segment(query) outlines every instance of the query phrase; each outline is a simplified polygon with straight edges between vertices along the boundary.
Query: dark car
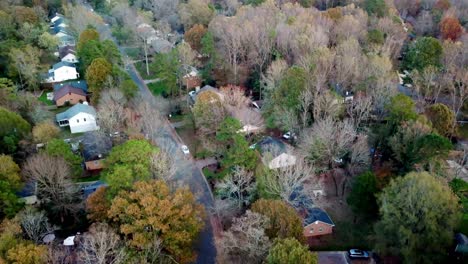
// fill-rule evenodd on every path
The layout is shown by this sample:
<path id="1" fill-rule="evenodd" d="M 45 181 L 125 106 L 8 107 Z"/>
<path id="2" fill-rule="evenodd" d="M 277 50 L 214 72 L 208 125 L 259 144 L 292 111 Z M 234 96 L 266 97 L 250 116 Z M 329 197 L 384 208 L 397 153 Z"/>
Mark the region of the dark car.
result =
<path id="1" fill-rule="evenodd" d="M 367 251 L 356 249 L 350 249 L 348 252 L 349 257 L 351 258 L 362 259 L 366 259 L 370 257 L 369 253 Z"/>

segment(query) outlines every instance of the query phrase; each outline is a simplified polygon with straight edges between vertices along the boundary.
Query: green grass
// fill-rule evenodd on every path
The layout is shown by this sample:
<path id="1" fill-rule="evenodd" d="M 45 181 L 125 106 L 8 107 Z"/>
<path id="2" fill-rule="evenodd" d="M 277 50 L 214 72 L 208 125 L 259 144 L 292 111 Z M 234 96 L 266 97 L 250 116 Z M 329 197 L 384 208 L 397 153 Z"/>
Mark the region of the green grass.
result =
<path id="1" fill-rule="evenodd" d="M 171 116 L 170 120 L 172 123 L 184 121 L 185 117 L 187 116 L 185 115 L 172 115 L 172 118 Z"/>
<path id="2" fill-rule="evenodd" d="M 140 50 L 137 48 L 126 48 L 125 51 L 126 54 L 131 58 L 135 60 L 137 60 L 141 58 L 140 54 Z"/>
<path id="3" fill-rule="evenodd" d="M 163 95 L 167 94 L 166 87 L 160 82 L 156 82 L 154 83 L 150 83 L 147 85 L 151 92 L 155 95 L 160 96 L 165 96 Z"/>
<path id="4" fill-rule="evenodd" d="M 37 99 L 41 102 L 42 102 L 47 105 L 54 105 L 53 101 L 47 99 L 47 95 L 48 91 L 43 91 L 41 96 Z"/>
<path id="5" fill-rule="evenodd" d="M 151 71 L 151 66 L 150 68 L 150 72 L 149 76 L 146 72 L 146 65 L 144 61 L 140 61 L 135 63 L 135 67 L 138 71 L 143 79 L 146 80 L 150 80 L 157 79 L 158 77 L 156 73 Z"/>

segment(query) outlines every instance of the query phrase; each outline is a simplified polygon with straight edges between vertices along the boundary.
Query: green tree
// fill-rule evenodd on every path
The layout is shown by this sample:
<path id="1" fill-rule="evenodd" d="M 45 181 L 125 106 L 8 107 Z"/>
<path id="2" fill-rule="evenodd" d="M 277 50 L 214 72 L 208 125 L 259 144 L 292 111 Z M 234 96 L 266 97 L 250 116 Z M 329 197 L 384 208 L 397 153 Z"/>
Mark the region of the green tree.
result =
<path id="1" fill-rule="evenodd" d="M 203 55 L 208 56 L 208 59 L 205 64 L 202 70 L 202 75 L 204 80 L 209 83 L 212 81 L 212 72 L 215 66 L 215 64 L 217 60 L 217 55 L 214 38 L 213 34 L 209 31 L 202 37 L 201 42 L 201 51 Z"/>
<path id="2" fill-rule="evenodd" d="M 371 172 L 365 172 L 356 177 L 353 182 L 351 192 L 348 197 L 347 201 L 354 213 L 368 216 L 373 215 L 378 211 L 378 207 L 376 202 L 376 198 L 375 196 L 378 190 L 377 187 L 377 181 L 375 175 Z"/>
<path id="3" fill-rule="evenodd" d="M 446 158 L 449 152 L 452 148 L 452 144 L 448 139 L 437 134 L 431 133 L 433 134 L 428 134 L 421 137 L 417 139 L 414 145 L 412 156 L 414 158 L 409 160 L 415 163 L 428 163 L 442 158 Z"/>
<path id="4" fill-rule="evenodd" d="M 73 153 L 70 145 L 61 139 L 51 139 L 47 144 L 44 151 L 47 155 L 54 157 L 62 157 L 70 167 L 74 176 L 79 177 L 82 173 L 82 168 L 81 166 L 82 160 L 80 156 Z"/>
<path id="5" fill-rule="evenodd" d="M 54 36 L 47 32 L 43 32 L 45 33 L 42 33 L 38 40 L 39 44 L 39 46 L 43 48 L 51 51 L 57 48 L 57 47 L 59 43 L 58 38 L 55 36 Z"/>
<path id="6" fill-rule="evenodd" d="M 388 120 L 391 125 L 395 126 L 399 125 L 403 121 L 416 120 L 418 116 L 415 110 L 415 104 L 413 100 L 409 97 L 403 94 L 398 94 L 391 99 L 389 104 L 385 107 L 388 112 Z"/>
<path id="7" fill-rule="evenodd" d="M 384 43 L 385 39 L 384 33 L 382 31 L 375 29 L 371 29 L 373 30 L 369 30 L 368 33 L 367 37 L 369 42 L 372 43 L 381 45 Z"/>
<path id="8" fill-rule="evenodd" d="M 16 109 L 17 104 L 16 87 L 14 83 L 9 79 L 5 78 L 0 78 L 0 106 L 10 110 L 12 110 Z"/>
<path id="9" fill-rule="evenodd" d="M 179 67 L 180 69 L 180 63 L 179 63 L 176 49 L 174 49 L 168 53 L 160 53 L 156 55 L 154 62 L 150 65 L 152 71 L 156 72 L 157 77 L 161 79 L 160 81 L 165 88 L 165 95 L 169 95 L 173 96 L 177 94 L 178 88 L 177 82 Z"/>
<path id="10" fill-rule="evenodd" d="M 453 237 L 453 231 L 459 219 L 459 209 L 458 200 L 448 186 L 438 179 L 426 172 L 412 172 L 403 177 L 396 178 L 384 189 L 379 197 L 381 220 L 375 225 L 376 239 L 375 249 L 379 252 L 385 254 L 396 254 L 401 255 L 406 263 L 441 263 L 441 257 L 446 254 L 446 247 L 451 244 Z"/>
<path id="11" fill-rule="evenodd" d="M 270 250 L 268 255 L 266 259 L 266 263 L 271 264 L 294 264 L 298 263 L 309 264 L 318 264 L 318 257 L 317 253 L 310 252 L 307 246 L 301 244 L 300 242 L 293 238 L 287 238 L 285 239 L 277 239 Z"/>
<path id="12" fill-rule="evenodd" d="M 42 245 L 36 245 L 32 243 L 21 243 L 8 250 L 7 255 L 7 259 L 9 263 L 20 264 L 44 264 L 48 263 L 47 258 L 48 260 L 48 250 L 46 246 Z"/>
<path id="13" fill-rule="evenodd" d="M 219 94 L 210 90 L 199 93 L 196 98 L 196 101 L 192 110 L 195 122 L 197 129 L 204 134 L 211 134 L 216 132 L 218 128 L 225 118 L 226 114 L 224 107 Z"/>
<path id="14" fill-rule="evenodd" d="M 387 12 L 387 8 L 386 4 L 384 0 L 365 0 L 364 5 L 365 9 L 369 15 L 375 15 L 378 17 L 383 17 L 385 16 Z"/>
<path id="15" fill-rule="evenodd" d="M 239 166 L 251 171 L 254 170 L 257 164 L 257 156 L 254 150 L 250 149 L 247 140 L 241 135 L 238 134 L 233 137 L 233 144 L 227 149 L 225 157 L 222 162 L 223 166 L 227 168 L 231 168 L 235 166 Z"/>
<path id="16" fill-rule="evenodd" d="M 277 200 L 259 199 L 253 205 L 252 203 L 251 211 L 267 216 L 270 219 L 269 226 L 265 231 L 270 239 L 279 238 L 283 239 L 286 238 L 294 238 L 301 242 L 305 242 L 305 239 L 303 235 L 303 229 L 302 218 L 298 214 L 295 209 L 290 206 L 285 202 L 281 200 Z"/>
<path id="17" fill-rule="evenodd" d="M 464 234 L 468 233 L 468 183 L 462 179 L 456 178 L 450 182 L 450 186 L 454 193 L 458 196 L 460 200 L 460 204 L 462 208 L 462 216 L 461 220 L 460 225 L 459 224 L 460 230 L 459 231 Z"/>
<path id="18" fill-rule="evenodd" d="M 138 87 L 132 79 L 129 79 L 122 81 L 120 85 L 120 90 L 122 91 L 126 98 L 133 98 L 138 92 Z"/>
<path id="19" fill-rule="evenodd" d="M 109 155 L 105 160 L 106 168 L 103 173 L 104 179 L 109 185 L 109 190 L 111 195 L 116 194 L 117 191 L 123 188 L 129 189 L 136 181 L 147 180 L 151 178 L 150 163 L 150 157 L 159 150 L 155 147 L 145 140 L 129 140 L 123 144 L 115 147 L 111 151 Z"/>
<path id="20" fill-rule="evenodd" d="M 216 139 L 222 143 L 227 143 L 231 142 L 234 137 L 242 127 L 241 122 L 238 120 L 232 117 L 226 117 L 222 123 L 220 125 L 217 132 L 216 133 Z"/>
<path id="21" fill-rule="evenodd" d="M 17 190 L 18 192 L 21 187 L 20 167 L 14 162 L 11 156 L 0 155 L 0 209 L 0 216 L 3 217 L 3 216 L 12 217 L 20 210 L 23 204 L 19 199 L 16 194 Z"/>
<path id="22" fill-rule="evenodd" d="M 90 27 L 82 31 L 79 37 L 79 38 L 77 45 L 77 49 L 79 53 L 85 44 L 92 40 L 99 41 L 100 36 L 96 29 Z"/>
<path id="23" fill-rule="evenodd" d="M 408 70 L 416 69 L 420 71 L 429 66 L 441 67 L 441 60 L 443 49 L 441 43 L 436 39 L 432 37 L 422 37 L 411 43 L 407 52 L 404 58 L 403 65 Z"/>
<path id="24" fill-rule="evenodd" d="M 20 79 L 20 83 L 30 89 L 33 90 L 37 88 L 39 83 L 39 77 L 40 63 L 39 59 L 41 54 L 40 50 L 27 44 L 24 48 L 12 48 L 9 53 L 10 59 L 12 66 L 17 72 Z"/>
<path id="25" fill-rule="evenodd" d="M 103 88 L 104 83 L 110 78 L 112 77 L 112 66 L 106 59 L 102 58 L 98 58 L 93 60 L 90 66 L 86 69 L 86 73 L 85 78 L 89 86 L 89 90 L 93 94 L 91 99 L 93 103 L 97 103 L 99 99 L 100 93 Z"/>
<path id="26" fill-rule="evenodd" d="M 194 195 L 187 189 L 178 189 L 172 192 L 166 184 L 160 180 L 153 180 L 148 182 L 143 181 L 135 183 L 130 191 L 121 191 L 118 196 L 113 199 L 111 207 L 108 213 L 109 218 L 114 222 L 119 225 L 119 231 L 124 235 L 130 238 L 129 242 L 131 246 L 141 250 L 151 246 L 159 238 L 162 243 L 162 247 L 181 263 L 189 263 L 196 259 L 192 248 L 195 241 L 203 227 L 204 208 L 196 202 Z"/>
<path id="27" fill-rule="evenodd" d="M 11 148 L 15 149 L 17 144 L 18 140 L 30 133 L 31 128 L 28 122 L 21 117 L 21 116 L 2 107 L 0 107 L 0 152 L 6 152 L 11 153 Z"/>
<path id="28" fill-rule="evenodd" d="M 449 137 L 454 134 L 453 128 L 456 121 L 455 117 L 455 113 L 445 105 L 440 103 L 435 103 L 437 104 L 432 105 L 426 110 L 426 114 L 428 118 L 431 122 L 434 128 L 439 134 L 444 136 Z"/>

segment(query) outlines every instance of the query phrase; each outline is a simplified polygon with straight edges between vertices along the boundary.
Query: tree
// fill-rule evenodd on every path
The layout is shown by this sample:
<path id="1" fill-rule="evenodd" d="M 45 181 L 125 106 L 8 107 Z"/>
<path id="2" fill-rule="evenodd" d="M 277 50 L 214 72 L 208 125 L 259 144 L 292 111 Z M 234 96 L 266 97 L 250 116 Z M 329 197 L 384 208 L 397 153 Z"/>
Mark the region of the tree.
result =
<path id="1" fill-rule="evenodd" d="M 224 119 L 224 120 L 220 125 L 218 130 L 216 133 L 216 140 L 220 141 L 222 143 L 227 143 L 232 142 L 232 141 L 239 130 L 243 128 L 239 120 L 229 116 Z"/>
<path id="2" fill-rule="evenodd" d="M 222 162 L 223 166 L 227 168 L 231 168 L 235 166 L 239 166 L 243 167 L 247 170 L 252 171 L 256 167 L 257 163 L 257 156 L 254 150 L 250 149 L 247 140 L 241 135 L 238 134 L 233 137 L 233 144 L 227 149 L 225 157 Z"/>
<path id="3" fill-rule="evenodd" d="M 390 103 L 386 107 L 388 114 L 388 118 L 389 122 L 393 125 L 399 125 L 403 121 L 416 120 L 417 114 L 415 111 L 415 102 L 409 97 L 403 94 L 399 94 L 391 98 Z"/>
<path id="4" fill-rule="evenodd" d="M 19 190 L 21 186 L 21 178 L 19 174 L 20 170 L 19 166 L 14 162 L 11 156 L 0 155 L 0 164 L 3 164 L 0 167 L 0 206 L 1 204 L 0 216 L 12 217 L 22 208 L 22 204 L 16 194 Z"/>
<path id="5" fill-rule="evenodd" d="M 125 108 L 127 101 L 124 95 L 120 90 L 116 89 L 110 89 L 102 91 L 99 101 L 98 108 L 98 117 L 100 128 L 107 133 L 113 133 L 120 130 L 126 127 L 124 122 L 126 113 Z"/>
<path id="6" fill-rule="evenodd" d="M 403 60 L 403 64 L 405 68 L 411 70 L 416 69 L 420 71 L 429 66 L 440 67 L 441 63 L 442 52 L 443 52 L 442 46 L 438 40 L 434 38 L 430 37 L 422 37 L 411 43 L 407 53 Z"/>
<path id="7" fill-rule="evenodd" d="M 19 244 L 22 233 L 21 227 L 18 218 L 9 219 L 7 218 L 1 222 L 0 227 L 0 262 L 4 264 L 7 257 L 7 253 L 9 249 L 13 248 Z"/>
<path id="8" fill-rule="evenodd" d="M 188 0 L 187 3 L 180 4 L 179 9 L 179 14 L 181 21 L 187 31 L 189 29 L 196 24 L 200 24 L 206 26 L 210 23 L 214 15 L 214 11 L 209 5 L 210 2 L 205 0 Z"/>
<path id="9" fill-rule="evenodd" d="M 106 59 L 102 58 L 98 58 L 93 60 L 90 66 L 86 69 L 86 73 L 85 78 L 89 86 L 89 90 L 93 93 L 92 100 L 95 103 L 97 103 L 99 99 L 101 91 L 105 82 L 111 77 L 112 71 L 112 66 Z"/>
<path id="10" fill-rule="evenodd" d="M 16 91 L 16 86 L 10 79 L 4 78 L 0 78 L 0 106 L 11 111 L 12 111 L 16 110 L 17 106 L 17 101 L 16 103 L 17 98 Z"/>
<path id="11" fill-rule="evenodd" d="M 52 227 L 50 225 L 47 217 L 45 212 L 36 210 L 36 209 L 29 207 L 28 206 L 25 210 L 20 213 L 20 223 L 23 231 L 26 236 L 35 243 L 38 244 L 41 242 L 43 237 L 47 234 L 52 231 Z"/>
<path id="12" fill-rule="evenodd" d="M 454 134 L 453 128 L 456 121 L 454 112 L 445 105 L 440 103 L 432 105 L 426 110 L 426 114 L 431 122 L 434 128 L 439 134 L 444 136 L 449 137 Z"/>
<path id="13" fill-rule="evenodd" d="M 259 263 L 263 260 L 269 249 L 271 244 L 269 239 L 264 230 L 269 226 L 269 221 L 267 217 L 247 210 L 244 216 L 233 219 L 233 224 L 227 231 L 223 232 L 222 237 L 217 241 L 219 250 L 218 257 L 221 263 Z"/>
<path id="14" fill-rule="evenodd" d="M 231 200 L 236 204 L 239 209 L 246 205 L 250 204 L 251 200 L 253 199 L 255 187 L 253 173 L 246 171 L 243 167 L 235 166 L 232 170 L 230 174 L 220 181 L 216 183 L 216 189 L 217 193 L 222 199 L 226 199 Z"/>
<path id="15" fill-rule="evenodd" d="M 32 132 L 33 138 L 35 142 L 40 143 L 46 143 L 52 139 L 57 137 L 60 131 L 60 129 L 55 125 L 50 122 L 42 122 L 33 127 Z"/>
<path id="16" fill-rule="evenodd" d="M 202 47 L 202 38 L 206 35 L 207 31 L 206 27 L 200 24 L 194 24 L 190 29 L 185 32 L 184 36 L 184 40 L 188 42 L 192 48 L 193 49 L 197 51 L 201 51 Z"/>
<path id="17" fill-rule="evenodd" d="M 47 32 L 45 32 L 39 37 L 38 42 L 39 46 L 47 50 L 53 51 L 51 50 L 53 50 L 58 46 L 59 42 L 58 38 L 55 36 L 54 36 Z"/>
<path id="18" fill-rule="evenodd" d="M 111 203 L 106 196 L 106 187 L 100 187 L 88 197 L 86 201 L 87 218 L 94 222 L 104 222 L 107 218 L 107 213 L 110 208 Z"/>
<path id="19" fill-rule="evenodd" d="M 167 185 L 162 180 L 153 180 L 146 182 L 136 182 L 131 191 L 121 191 L 118 196 L 113 199 L 111 207 L 108 213 L 109 218 L 114 222 L 119 225 L 119 232 L 130 238 L 130 245 L 137 248 L 144 248 L 148 246 L 157 238 L 161 239 L 163 247 L 167 251 L 180 262 L 186 263 L 193 261 L 195 256 L 192 247 L 195 240 L 203 227 L 203 222 L 204 208 L 196 202 L 192 193 L 186 189 L 178 189 L 172 193 Z"/>
<path id="20" fill-rule="evenodd" d="M 100 37 L 98 32 L 94 28 L 90 27 L 82 31 L 79 37 L 77 48 L 77 49 L 80 54 L 80 51 L 84 46 L 87 42 L 94 40 L 98 42 Z"/>
<path id="21" fill-rule="evenodd" d="M 178 50 L 174 49 L 170 52 L 166 53 L 161 53 L 157 54 L 155 60 L 151 65 L 151 69 L 157 73 L 158 78 L 160 78 L 160 81 L 165 88 L 165 96 L 169 95 L 174 96 L 178 89 L 177 83 L 179 75 L 180 62 L 178 60 L 178 56 L 177 51 Z"/>
<path id="22" fill-rule="evenodd" d="M 124 263 L 124 259 L 125 255 L 122 244 L 119 237 L 112 228 L 110 228 L 107 224 L 101 223 L 96 223 L 91 226 L 88 232 L 83 235 L 83 240 L 80 244 L 80 250 L 78 254 L 80 260 L 87 264 L 105 264 L 110 263 L 115 264 Z"/>
<path id="23" fill-rule="evenodd" d="M 45 154 L 36 154 L 27 159 L 23 168 L 23 174 L 27 179 L 36 183 L 36 190 L 38 198 L 41 200 L 41 207 L 46 208 L 50 218 L 56 220 L 63 225 L 70 216 L 72 220 L 76 214 L 81 208 L 79 197 L 79 189 L 72 182 L 70 178 L 70 170 L 68 165 L 62 157 L 52 157 Z"/>
<path id="24" fill-rule="evenodd" d="M 376 250 L 384 254 L 400 254 L 406 263 L 436 263 L 440 261 L 440 257 L 445 255 L 445 249 L 452 242 L 454 229 L 459 218 L 459 207 L 456 197 L 447 185 L 426 172 L 411 172 L 405 176 L 395 179 L 384 189 L 379 197 L 379 201 L 381 220 L 375 225 L 376 239 Z"/>
<path id="25" fill-rule="evenodd" d="M 7 251 L 7 259 L 9 263 L 34 264 L 46 264 L 47 262 L 48 254 L 47 247 L 43 245 L 37 245 L 26 243 L 21 243 Z"/>
<path id="26" fill-rule="evenodd" d="M 38 86 L 39 82 L 39 78 L 40 62 L 39 60 L 41 53 L 38 49 L 27 44 L 24 48 L 12 48 L 10 51 L 10 60 L 19 75 L 20 81 L 22 87 L 26 87 L 31 90 L 35 90 Z"/>
<path id="27" fill-rule="evenodd" d="M 270 225 L 265 231 L 269 238 L 272 240 L 276 238 L 284 239 L 289 238 L 293 238 L 299 241 L 304 242 L 302 218 L 298 214 L 296 210 L 285 202 L 280 200 L 259 199 L 253 204 L 251 208 L 252 212 L 258 213 L 268 217 L 270 221 Z"/>
<path id="28" fill-rule="evenodd" d="M 454 41 L 458 39 L 463 33 L 463 28 L 460 23 L 458 19 L 455 17 L 449 16 L 445 16 L 440 23 L 440 29 L 442 36 L 443 39 L 448 39 Z"/>
<path id="29" fill-rule="evenodd" d="M 224 119 L 226 115 L 222 100 L 219 95 L 215 92 L 211 91 L 205 91 L 198 94 L 196 100 L 195 104 L 192 110 L 197 128 L 204 134 L 210 134 L 215 132 L 218 128 Z"/>
<path id="30" fill-rule="evenodd" d="M 375 196 L 378 190 L 377 187 L 377 181 L 375 175 L 371 172 L 365 172 L 355 178 L 351 188 L 351 192 L 346 200 L 355 214 L 359 214 L 367 216 L 371 216 L 375 214 L 378 210 Z"/>
<path id="31" fill-rule="evenodd" d="M 378 17 L 383 17 L 385 16 L 387 12 L 387 8 L 386 4 L 384 0 L 366 0 L 364 3 L 365 9 L 369 15 L 375 15 Z"/>
<path id="32" fill-rule="evenodd" d="M 302 245 L 300 242 L 293 238 L 287 238 L 285 239 L 279 239 L 275 241 L 266 259 L 266 263 L 271 264 L 293 264 L 297 263 L 312 264 L 318 264 L 318 258 L 317 253 L 310 252 L 307 246 Z"/>
<path id="33" fill-rule="evenodd" d="M 51 139 L 47 144 L 44 151 L 46 154 L 52 157 L 63 158 L 69 166 L 71 170 L 73 176 L 78 177 L 82 174 L 82 158 L 78 155 L 73 153 L 70 145 L 64 141 L 60 139 Z"/>
<path id="34" fill-rule="evenodd" d="M 151 170 L 150 172 L 151 165 L 150 161 L 151 155 L 159 151 L 159 149 L 153 146 L 147 140 L 136 140 L 132 139 L 127 141 L 123 144 L 117 146 L 112 149 L 105 161 L 106 167 L 104 171 L 104 180 L 108 183 L 110 190 L 109 190 L 112 194 L 116 194 L 119 189 L 126 188 L 130 188 L 136 181 L 147 180 L 151 178 Z"/>

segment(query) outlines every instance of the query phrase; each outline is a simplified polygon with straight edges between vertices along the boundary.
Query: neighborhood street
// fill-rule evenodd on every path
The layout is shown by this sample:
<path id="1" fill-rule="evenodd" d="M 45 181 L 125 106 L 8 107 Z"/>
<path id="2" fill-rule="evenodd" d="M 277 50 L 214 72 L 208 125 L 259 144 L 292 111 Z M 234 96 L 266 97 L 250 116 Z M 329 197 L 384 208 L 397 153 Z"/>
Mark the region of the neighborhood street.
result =
<path id="1" fill-rule="evenodd" d="M 187 160 L 181 149 L 182 141 L 172 126 L 171 127 L 166 118 L 164 127 L 157 131 L 147 131 L 147 133 L 155 133 L 151 136 L 155 139 L 157 144 L 166 146 L 165 148 L 174 159 L 177 166 L 177 170 L 175 174 L 175 179 L 177 183 L 183 186 L 188 186 L 197 198 L 198 201 L 206 207 L 207 214 L 214 204 L 212 193 L 204 176 L 191 157 Z M 205 221 L 205 227 L 200 235 L 195 247 L 198 257 L 196 263 L 215 263 L 216 253 L 216 249 L 214 245 L 214 236 L 209 216 L 208 213 Z M 151 106 L 155 107 L 156 101 L 154 97 L 143 80 L 137 72 L 133 64 L 126 65 L 126 71 L 137 85 L 142 99 L 146 100 Z M 111 37 L 112 41 L 118 46 L 123 58 L 127 57 L 124 48 L 120 47 L 115 39 Z M 87 10 L 91 10 L 91 6 L 86 3 Z M 110 36 L 111 34 L 111 29 L 106 27 Z"/>

